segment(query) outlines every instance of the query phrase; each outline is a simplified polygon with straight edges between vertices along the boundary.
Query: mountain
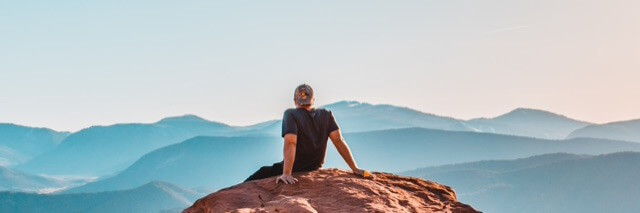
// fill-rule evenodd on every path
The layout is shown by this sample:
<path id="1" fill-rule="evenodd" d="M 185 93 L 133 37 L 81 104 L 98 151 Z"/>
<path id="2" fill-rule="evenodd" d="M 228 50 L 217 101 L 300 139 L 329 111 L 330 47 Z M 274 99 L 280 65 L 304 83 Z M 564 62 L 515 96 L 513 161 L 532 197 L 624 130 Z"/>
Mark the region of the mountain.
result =
<path id="1" fill-rule="evenodd" d="M 640 142 L 640 119 L 627 121 L 615 122 L 604 124 L 598 124 L 590 125 L 580 129 L 574 131 L 567 137 L 570 138 L 586 137 L 597 138 L 602 138 L 627 141 Z"/>
<path id="2" fill-rule="evenodd" d="M 476 162 L 425 168 L 402 173 L 402 174 L 435 181 L 455 187 L 459 200 L 470 204 L 482 211 L 492 212 L 640 212 L 640 204 L 637 199 L 640 195 L 640 152 L 622 152 L 595 156 L 563 154 L 550 154 L 521 159 Z"/>
<path id="3" fill-rule="evenodd" d="M 57 189 L 63 188 L 71 184 L 64 181 L 46 177 L 28 174 L 23 172 L 18 171 L 8 168 L 0 166 L 0 191 L 12 191 L 35 192 L 40 192 Z"/>
<path id="4" fill-rule="evenodd" d="M 600 139 L 582 138 L 567 140 L 549 140 L 484 133 L 448 131 L 417 128 L 410 128 L 367 132 L 348 133 L 344 136 L 359 166 L 375 171 L 396 172 L 429 166 L 493 159 L 510 159 L 547 153 L 564 152 L 582 154 L 599 154 L 623 151 L 640 151 L 640 144 L 627 142 Z M 127 189 L 154 180 L 165 181 L 189 188 L 204 186 L 213 189 L 218 189 L 241 182 L 260 167 L 282 160 L 282 141 L 281 137 L 263 136 L 253 136 L 251 137 L 197 137 L 178 144 L 165 147 L 151 152 L 117 175 L 79 187 L 71 189 L 67 192 L 92 192 Z M 329 141 L 324 168 L 346 168 L 346 165 Z"/>
<path id="5" fill-rule="evenodd" d="M 183 141 L 199 135 L 221 135 L 234 131 L 233 127 L 220 123 L 209 121 L 193 115 L 166 118 L 151 124 L 119 124 L 108 126 L 94 126 L 69 135 L 62 143 L 53 150 L 35 158 L 24 164 L 16 166 L 22 170 L 35 174 L 64 175 L 82 175 L 86 176 L 105 175 L 125 168 L 143 155 L 155 149 Z"/>
<path id="6" fill-rule="evenodd" d="M 96 126 L 84 129 L 69 136 L 55 149 L 17 167 L 29 173 L 55 175 L 65 174 L 91 176 L 101 176 L 112 174 L 125 168 L 146 153 L 158 148 L 180 142 L 195 136 L 228 136 L 263 135 L 280 136 L 281 121 L 275 120 L 265 122 L 250 126 L 238 127 L 228 125 L 203 119 L 194 115 L 165 118 L 158 122 L 150 124 L 119 124 L 108 126 Z M 352 101 L 342 101 L 323 106 L 333 112 L 343 132 L 354 132 L 415 127 L 449 130 L 487 132 L 545 138 L 553 138 L 564 137 L 565 132 L 571 131 L 584 123 L 543 111 L 521 109 L 493 119 L 479 119 L 467 121 L 420 112 L 409 108 L 389 105 L 375 105 Z M 9 152 L 0 150 L 0 153 Z"/>
<path id="7" fill-rule="evenodd" d="M 377 130 L 416 127 L 447 130 L 472 131 L 472 129 L 468 127 L 460 120 L 455 119 L 422 112 L 408 108 L 382 104 L 378 105 L 353 101 L 341 101 L 335 103 L 323 106 L 322 107 L 332 111 L 343 132 L 356 132 Z"/>
<path id="8" fill-rule="evenodd" d="M 37 128 L 18 125 L 5 123 L 0 123 L 0 166 L 14 166 L 12 165 L 23 163 L 36 156 L 53 149 L 66 137 L 71 133 L 65 132 L 59 132 L 45 128 Z"/>
<path id="9" fill-rule="evenodd" d="M 425 113 L 415 110 L 409 108 L 383 104 L 377 105 L 354 101 L 341 101 L 319 107 L 332 111 L 343 132 L 357 132 L 390 129 L 394 129 L 414 127 L 418 127 L 447 130 L 474 131 L 465 125 L 462 120 Z M 250 126 L 237 128 L 240 132 L 246 134 L 234 134 L 236 135 L 259 134 L 265 134 L 279 136 L 282 124 L 281 120 L 272 120 Z"/>
<path id="10" fill-rule="evenodd" d="M 352 150 L 360 166 L 378 171 L 395 172 L 405 171 L 426 166 L 431 166 L 494 159 L 511 159 L 549 153 L 563 152 L 579 154 L 600 154 L 624 151 L 640 151 L 640 144 L 628 142 L 602 139 L 579 138 L 566 140 L 549 140 L 525 137 L 472 132 L 461 132 L 414 128 L 386 130 L 358 133 L 346 134 L 345 138 Z M 345 164 L 331 145 L 328 152 L 325 162 L 327 166 L 339 166 L 344 168 Z"/>
<path id="11" fill-rule="evenodd" d="M 294 173 L 293 176 L 300 181 L 294 185 L 275 184 L 275 177 L 248 182 L 224 189 L 200 199 L 183 212 L 189 213 L 212 212 L 365 212 L 442 212 L 473 213 L 478 212 L 470 206 L 457 201 L 455 192 L 449 187 L 435 183 L 413 178 L 402 177 L 386 173 L 376 173 L 374 180 L 362 179 L 349 172 L 332 169 L 330 170 L 319 170 L 311 172 Z"/>
<path id="12" fill-rule="evenodd" d="M 466 122 L 467 125 L 478 131 L 482 132 L 533 137 L 547 139 L 564 139 L 573 131 L 591 124 L 591 123 L 575 120 L 564 116 L 542 110 L 519 108 L 505 114 L 491 119 L 483 118 L 473 119 Z"/>
<path id="13" fill-rule="evenodd" d="M 488 189 L 494 186 L 493 176 L 506 172 L 529 168 L 541 165 L 559 162 L 566 160 L 574 160 L 592 157 L 592 155 L 580 155 L 564 153 L 553 153 L 551 154 L 546 154 L 512 160 L 486 160 L 474 162 L 443 165 L 417 169 L 399 173 L 399 174 L 431 180 L 438 181 L 454 186 L 459 194 L 463 196 Z"/>
<path id="14" fill-rule="evenodd" d="M 282 142 L 279 137 L 261 136 L 231 137 L 209 137 L 199 136 L 180 143 L 161 148 L 145 155 L 128 168 L 115 176 L 66 191 L 65 193 L 90 192 L 129 189 L 147 182 L 155 180 L 169 182 L 187 188 L 203 187 L 217 189 L 238 183 L 255 171 L 262 164 L 273 163 L 282 159 Z"/>
<path id="15" fill-rule="evenodd" d="M 236 130 L 241 131 L 257 131 L 259 132 L 253 134 L 268 134 L 279 135 L 279 131 L 281 127 L 281 120 L 271 120 L 263 122 L 252 125 L 241 127 L 236 127 Z"/>
<path id="16" fill-rule="evenodd" d="M 591 124 L 587 122 L 575 120 L 562 115 L 535 109 L 519 108 L 500 116 L 493 118 L 484 118 L 472 119 L 467 121 L 425 113 L 409 108 L 383 104 L 375 105 L 354 101 L 340 101 L 323 107 L 332 111 L 344 132 L 355 132 L 390 129 L 417 127 L 446 130 L 461 131 L 469 131 L 502 134 L 531 137 L 546 139 L 564 139 L 573 131 Z"/>
<path id="17" fill-rule="evenodd" d="M 160 182 L 152 182 L 145 185 L 130 190 L 94 193 L 68 194 L 60 195 L 37 194 L 14 192 L 0 192 L 0 212 L 157 212 L 170 210 L 176 212 L 191 205 L 194 200 L 203 195 L 193 191 L 183 189 L 171 184 Z"/>

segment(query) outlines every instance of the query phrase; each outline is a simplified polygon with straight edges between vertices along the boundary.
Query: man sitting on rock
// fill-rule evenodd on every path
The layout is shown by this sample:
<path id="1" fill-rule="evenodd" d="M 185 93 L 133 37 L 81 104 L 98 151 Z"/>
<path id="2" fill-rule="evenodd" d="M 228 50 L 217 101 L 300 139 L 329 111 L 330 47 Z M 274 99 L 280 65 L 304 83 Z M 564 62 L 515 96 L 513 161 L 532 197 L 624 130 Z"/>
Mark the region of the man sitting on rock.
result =
<path id="1" fill-rule="evenodd" d="M 292 176 L 292 172 L 311 171 L 319 169 L 323 164 L 326 152 L 328 138 L 330 138 L 339 153 L 354 173 L 366 178 L 372 177 L 370 173 L 359 168 L 353 158 L 348 146 L 342 137 L 339 127 L 330 111 L 323 109 L 317 109 L 313 107 L 315 100 L 312 88 L 306 84 L 302 84 L 295 89 L 294 96 L 295 109 L 287 109 L 284 114 L 282 122 L 282 136 L 284 139 L 284 160 L 269 166 L 263 166 L 257 171 L 244 181 L 244 182 L 281 175 L 276 180 L 276 185 L 280 180 L 286 184 L 292 184 L 297 182 L 298 180 Z"/>

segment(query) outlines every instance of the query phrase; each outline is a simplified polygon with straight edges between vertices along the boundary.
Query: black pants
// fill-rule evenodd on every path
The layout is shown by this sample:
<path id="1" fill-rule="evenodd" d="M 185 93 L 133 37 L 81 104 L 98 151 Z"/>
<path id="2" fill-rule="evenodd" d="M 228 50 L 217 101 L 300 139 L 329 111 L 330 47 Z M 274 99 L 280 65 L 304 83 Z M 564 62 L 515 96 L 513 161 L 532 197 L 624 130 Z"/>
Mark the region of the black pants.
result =
<path id="1" fill-rule="evenodd" d="M 279 163 L 275 163 L 271 166 L 264 166 L 262 167 L 253 174 L 247 178 L 244 182 L 261 179 L 281 175 L 283 172 L 283 162 L 277 162 Z"/>

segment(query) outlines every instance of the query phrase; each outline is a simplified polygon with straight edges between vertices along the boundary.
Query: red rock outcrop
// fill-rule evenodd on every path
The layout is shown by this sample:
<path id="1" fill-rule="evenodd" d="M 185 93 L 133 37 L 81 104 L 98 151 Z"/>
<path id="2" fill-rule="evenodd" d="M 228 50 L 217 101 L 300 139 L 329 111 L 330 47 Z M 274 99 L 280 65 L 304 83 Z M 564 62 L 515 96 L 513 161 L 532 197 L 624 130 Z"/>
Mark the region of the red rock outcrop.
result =
<path id="1" fill-rule="evenodd" d="M 189 213 L 198 212 L 348 212 L 352 213 L 361 212 L 478 212 L 470 206 L 457 201 L 455 193 L 450 187 L 415 178 L 403 177 L 386 173 L 374 173 L 375 179 L 364 179 L 349 172 L 335 169 L 329 169 L 292 174 L 300 181 L 295 184 L 288 185 L 280 183 L 275 185 L 275 177 L 247 182 L 218 191 L 196 201 L 193 205 L 183 211 Z"/>

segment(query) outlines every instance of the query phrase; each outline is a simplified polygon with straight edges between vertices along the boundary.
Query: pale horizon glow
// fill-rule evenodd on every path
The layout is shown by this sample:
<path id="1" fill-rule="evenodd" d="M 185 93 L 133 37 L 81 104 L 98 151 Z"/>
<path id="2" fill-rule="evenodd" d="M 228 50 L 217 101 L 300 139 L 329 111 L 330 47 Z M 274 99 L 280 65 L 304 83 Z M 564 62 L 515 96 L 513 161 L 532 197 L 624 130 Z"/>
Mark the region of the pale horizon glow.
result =
<path id="1" fill-rule="evenodd" d="M 479 1 L 324 1 L 320 3 L 303 2 L 225 1 L 178 1 L 95 2 L 65 0 L 61 1 L 7 1 L 0 3 L 0 122 L 47 128 L 62 131 L 75 131 L 95 125 L 109 125 L 117 123 L 152 123 L 166 117 L 190 114 L 236 126 L 247 125 L 280 118 L 284 109 L 292 107 L 293 90 L 298 84 L 309 83 L 316 90 L 317 106 L 344 100 L 409 107 L 423 112 L 462 119 L 497 116 L 521 107 L 545 110 L 583 121 L 603 123 L 640 118 L 640 12 L 640 2 L 632 0 L 585 0 L 578 4 L 569 0 Z"/>

